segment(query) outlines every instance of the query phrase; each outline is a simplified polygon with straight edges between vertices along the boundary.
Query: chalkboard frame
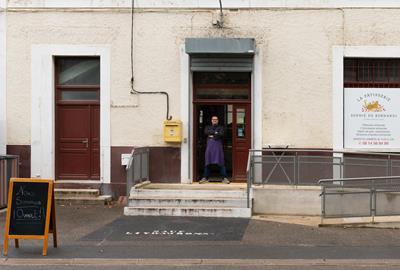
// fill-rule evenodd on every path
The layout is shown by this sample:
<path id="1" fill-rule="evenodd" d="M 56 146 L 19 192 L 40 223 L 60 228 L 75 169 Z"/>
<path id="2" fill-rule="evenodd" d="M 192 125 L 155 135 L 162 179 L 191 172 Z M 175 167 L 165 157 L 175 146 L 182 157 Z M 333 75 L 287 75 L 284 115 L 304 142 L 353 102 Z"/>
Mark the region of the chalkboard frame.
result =
<path id="1" fill-rule="evenodd" d="M 43 240 L 43 250 L 42 255 L 45 256 L 47 255 L 48 238 L 48 234 L 51 233 L 53 234 L 53 246 L 57 247 L 56 219 L 55 217 L 54 194 L 54 181 L 50 179 L 43 179 L 21 178 L 11 178 L 10 181 L 8 195 L 8 199 L 5 230 L 4 243 L 4 248 L 3 252 L 6 257 L 8 253 L 8 239 L 15 239 L 15 247 L 19 249 L 19 239 L 30 239 Z M 12 204 L 14 195 L 13 193 L 14 183 L 48 183 L 46 212 L 44 232 L 43 234 L 35 235 L 26 235 L 10 234 L 11 212 L 13 208 Z"/>

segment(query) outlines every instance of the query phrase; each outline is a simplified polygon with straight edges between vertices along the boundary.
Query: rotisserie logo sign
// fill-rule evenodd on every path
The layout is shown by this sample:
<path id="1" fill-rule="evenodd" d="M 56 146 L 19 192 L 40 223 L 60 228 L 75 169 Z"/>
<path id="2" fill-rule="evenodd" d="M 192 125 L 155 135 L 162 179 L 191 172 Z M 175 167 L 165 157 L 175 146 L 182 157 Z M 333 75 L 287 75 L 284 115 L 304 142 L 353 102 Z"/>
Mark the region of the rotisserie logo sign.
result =
<path id="1" fill-rule="evenodd" d="M 344 88 L 344 148 L 378 148 L 383 149 L 400 148 L 400 128 L 397 122 L 400 111 L 400 106 L 395 104 L 400 104 L 400 89 L 394 89 L 348 88 Z"/>

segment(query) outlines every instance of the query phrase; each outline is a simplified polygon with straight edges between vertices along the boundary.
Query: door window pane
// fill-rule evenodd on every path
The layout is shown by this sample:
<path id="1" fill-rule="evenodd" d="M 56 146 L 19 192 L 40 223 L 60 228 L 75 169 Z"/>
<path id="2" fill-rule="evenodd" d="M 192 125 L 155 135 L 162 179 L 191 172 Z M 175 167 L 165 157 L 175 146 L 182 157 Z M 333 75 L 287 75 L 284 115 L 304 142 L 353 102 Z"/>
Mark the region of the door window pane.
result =
<path id="1" fill-rule="evenodd" d="M 251 73 L 247 72 L 195 72 L 194 75 L 194 83 L 197 85 L 220 84 L 246 85 L 249 85 L 251 80 Z"/>
<path id="2" fill-rule="evenodd" d="M 248 99 L 249 97 L 249 93 L 248 88 L 201 88 L 196 90 L 196 98 L 201 99 Z"/>
<path id="3" fill-rule="evenodd" d="M 236 111 L 236 127 L 237 131 L 236 134 L 238 138 L 245 138 L 245 109 L 243 108 L 238 108 Z"/>
<path id="4" fill-rule="evenodd" d="M 68 100 L 99 100 L 99 98 L 98 91 L 73 91 L 63 90 L 61 93 L 61 100 L 67 101 Z"/>
<path id="5" fill-rule="evenodd" d="M 195 90 L 194 97 L 196 99 L 230 99 L 239 100 L 237 99 L 249 100 L 250 98 L 251 73 L 247 72 L 196 72 L 193 74 L 194 86 Z"/>
<path id="6" fill-rule="evenodd" d="M 59 73 L 58 82 L 59 85 L 100 85 L 100 58 L 85 58 L 65 57 L 57 60 Z"/>
<path id="7" fill-rule="evenodd" d="M 224 126 L 225 130 L 224 141 L 224 145 L 228 148 L 232 148 L 232 138 L 233 120 L 233 105 L 225 105 L 225 111 L 226 109 L 225 117 L 225 121 Z"/>

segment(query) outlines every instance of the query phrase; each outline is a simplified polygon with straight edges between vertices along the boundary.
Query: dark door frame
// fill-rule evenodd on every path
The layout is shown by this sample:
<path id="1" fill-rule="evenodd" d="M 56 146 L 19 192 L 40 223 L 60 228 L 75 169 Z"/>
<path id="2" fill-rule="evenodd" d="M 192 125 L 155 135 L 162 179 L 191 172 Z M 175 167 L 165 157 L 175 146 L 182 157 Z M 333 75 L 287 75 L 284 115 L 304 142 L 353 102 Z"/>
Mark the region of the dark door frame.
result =
<path id="1" fill-rule="evenodd" d="M 192 79 L 192 120 L 193 126 L 192 143 L 192 166 L 193 170 L 192 172 L 193 182 L 197 181 L 199 177 L 198 176 L 197 153 L 197 135 L 198 131 L 197 106 L 200 105 L 244 105 L 251 110 L 249 110 L 249 122 L 246 128 L 246 132 L 249 132 L 250 136 L 250 149 L 252 144 L 253 139 L 251 131 L 252 131 L 252 111 L 253 113 L 252 104 L 252 74 L 250 74 L 250 78 L 249 82 L 246 86 L 248 90 L 248 99 L 197 99 L 196 96 L 197 89 L 210 87 L 211 88 L 222 88 L 227 87 L 231 88 L 242 87 L 244 85 L 238 86 L 231 84 L 205 84 L 199 87 Z M 232 173 L 234 172 L 233 163 L 233 157 L 232 160 Z M 232 142 L 233 144 L 233 137 Z"/>
<path id="2" fill-rule="evenodd" d="M 192 148 L 193 156 L 193 160 L 192 164 L 193 168 L 193 183 L 199 179 L 198 170 L 198 163 L 197 158 L 198 150 L 197 144 L 198 136 L 197 138 L 199 122 L 198 124 L 197 111 L 198 105 L 220 105 L 222 106 L 227 105 L 231 105 L 241 106 L 250 109 L 248 112 L 249 117 L 248 122 L 246 126 L 246 133 L 250 135 L 250 140 L 249 144 L 251 149 L 252 136 L 251 131 L 252 120 L 251 122 L 251 102 L 247 102 L 239 101 L 232 102 L 232 100 L 228 101 L 221 101 L 215 102 L 199 101 L 193 102 L 193 144 Z M 233 120 L 232 131 L 232 151 L 236 151 L 234 150 L 237 145 L 237 140 L 234 135 L 234 131 L 236 131 L 236 121 Z M 234 163 L 235 163 L 234 156 L 233 152 L 232 153 L 232 173 L 233 175 L 236 169 Z M 236 182 L 242 182 L 246 179 L 239 179 L 241 180 L 236 180 Z M 232 117 L 235 117 L 235 109 L 234 109 Z"/>

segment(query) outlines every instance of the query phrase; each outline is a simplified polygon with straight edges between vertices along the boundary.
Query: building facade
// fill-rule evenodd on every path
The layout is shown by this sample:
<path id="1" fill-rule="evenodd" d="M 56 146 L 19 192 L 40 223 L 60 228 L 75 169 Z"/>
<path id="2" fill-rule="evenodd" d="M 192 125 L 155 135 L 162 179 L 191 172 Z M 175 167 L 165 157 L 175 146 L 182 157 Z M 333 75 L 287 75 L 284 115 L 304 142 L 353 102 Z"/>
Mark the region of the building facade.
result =
<path id="1" fill-rule="evenodd" d="M 398 94 L 400 47 L 399 23 L 400 3 L 388 0 L 378 1 L 282 1 L 278 0 L 252 1 L 221 1 L 204 1 L 186 0 L 166 1 L 160 0 L 56 1 L 46 0 L 24 1 L 2 0 L 0 6 L 0 152 L 20 155 L 22 177 L 54 178 L 58 181 L 101 185 L 116 196 L 125 192 L 125 170 L 121 163 L 121 154 L 130 153 L 133 148 L 150 148 L 150 179 L 155 182 L 192 183 L 202 176 L 204 146 L 203 129 L 213 115 L 218 115 L 227 132 L 225 139 L 225 160 L 230 178 L 241 182 L 245 177 L 248 148 L 259 149 L 266 147 L 287 147 L 301 149 L 367 150 L 397 152 L 399 148 L 394 104 Z M 164 142 L 163 123 L 169 117 L 182 122 L 182 141 L 177 143 Z M 385 121 L 365 122 L 365 112 L 381 112 L 385 108 Z M 358 113 L 356 106 L 369 110 Z M 164 92 L 148 94 L 138 92 Z"/>

